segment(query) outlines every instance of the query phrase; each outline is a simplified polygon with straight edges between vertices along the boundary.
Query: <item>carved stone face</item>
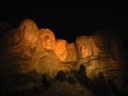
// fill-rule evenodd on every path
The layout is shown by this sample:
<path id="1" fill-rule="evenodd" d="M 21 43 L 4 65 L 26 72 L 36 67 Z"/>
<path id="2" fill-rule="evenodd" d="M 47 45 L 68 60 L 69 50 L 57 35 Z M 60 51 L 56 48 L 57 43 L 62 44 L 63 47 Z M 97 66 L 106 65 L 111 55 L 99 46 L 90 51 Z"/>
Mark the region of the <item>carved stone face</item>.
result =
<path id="1" fill-rule="evenodd" d="M 28 20 L 24 20 L 17 28 L 12 30 L 6 34 L 5 41 L 5 43 L 4 41 L 6 48 L 7 46 L 7 50 L 10 52 L 8 53 L 16 53 L 21 55 L 22 56 L 26 57 L 30 57 L 34 54 L 36 47 L 39 33 L 38 29 L 36 25 L 33 21 L 26 19 Z"/>
<path id="2" fill-rule="evenodd" d="M 57 44 L 56 47 L 55 52 L 57 56 L 61 61 L 65 61 L 67 57 L 68 53 L 67 50 L 68 52 L 67 47 L 67 42 L 64 40 L 57 40 Z"/>
<path id="3" fill-rule="evenodd" d="M 48 29 L 41 29 L 40 32 L 39 40 L 43 48 L 51 50 L 55 50 L 56 42 L 55 37 L 52 31 Z"/>
<path id="4" fill-rule="evenodd" d="M 79 55 L 79 58 L 86 58 L 86 57 L 89 57 L 95 55 L 96 52 L 95 51 L 99 51 L 94 49 L 96 46 L 94 45 L 94 37 L 93 36 L 81 36 L 77 38 L 77 40 L 76 40 L 76 45 L 78 50 L 78 55 Z M 95 50 L 95 51 L 94 50 Z"/>

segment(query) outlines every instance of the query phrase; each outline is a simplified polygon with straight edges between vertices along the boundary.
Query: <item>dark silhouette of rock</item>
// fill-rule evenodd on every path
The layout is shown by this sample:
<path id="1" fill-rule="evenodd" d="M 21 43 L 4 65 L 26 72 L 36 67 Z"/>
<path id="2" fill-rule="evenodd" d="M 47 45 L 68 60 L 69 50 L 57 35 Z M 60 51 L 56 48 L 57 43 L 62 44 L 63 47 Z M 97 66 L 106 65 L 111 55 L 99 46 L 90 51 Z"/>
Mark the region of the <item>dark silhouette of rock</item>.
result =
<path id="1" fill-rule="evenodd" d="M 10 25 L 6 22 L 0 21 L 0 38 L 3 36 L 4 32 L 8 30 L 11 26 L 12 25 Z"/>
<path id="2" fill-rule="evenodd" d="M 62 81 L 66 80 L 66 77 L 64 72 L 63 71 L 59 71 L 55 78 L 57 80 Z"/>

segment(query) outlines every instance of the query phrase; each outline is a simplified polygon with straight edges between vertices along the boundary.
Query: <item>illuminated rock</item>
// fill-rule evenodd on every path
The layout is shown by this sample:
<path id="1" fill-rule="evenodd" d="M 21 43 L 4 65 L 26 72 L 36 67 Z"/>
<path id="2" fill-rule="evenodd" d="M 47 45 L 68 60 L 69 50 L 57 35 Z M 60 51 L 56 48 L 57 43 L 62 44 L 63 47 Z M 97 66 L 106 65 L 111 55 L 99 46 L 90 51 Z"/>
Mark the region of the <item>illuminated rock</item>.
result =
<path id="1" fill-rule="evenodd" d="M 97 60 L 99 59 L 99 52 L 100 52 L 99 48 L 95 45 L 94 36 L 80 36 L 78 37 L 77 37 L 76 41 L 76 45 L 78 52 L 78 57 L 77 64 L 76 68 L 79 69 L 79 67 L 82 63 L 83 64 L 86 66 L 87 72 L 86 72 L 89 77 L 90 76 L 92 76 L 87 73 L 93 72 L 92 71 L 99 66 L 97 66 L 98 64 L 98 62 L 96 61 L 94 63 L 94 60 Z M 97 74 L 93 75 L 96 76 L 96 75 Z M 92 66 L 91 68 L 89 67 Z M 93 70 L 92 69 L 93 67 Z"/>
<path id="2" fill-rule="evenodd" d="M 55 52 L 57 56 L 62 62 L 66 62 L 66 59 L 68 55 L 68 51 L 67 48 L 68 44 L 66 40 L 60 39 L 58 41 L 57 39 Z"/>
<path id="3" fill-rule="evenodd" d="M 6 47 L 11 48 L 11 49 L 15 48 L 19 46 L 22 47 L 22 44 L 24 48 L 25 47 L 29 46 L 30 48 L 35 46 L 35 42 L 37 41 L 38 34 L 39 34 L 37 25 L 34 23 L 35 22 L 29 19 L 26 19 L 22 21 L 20 25 L 16 28 L 11 30 L 12 31 L 6 32 L 6 33 L 4 37 L 5 40 L 4 41 L 6 45 Z"/>
<path id="4" fill-rule="evenodd" d="M 50 52 L 45 52 L 45 54 L 39 58 L 38 57 L 38 62 L 36 63 L 35 68 L 36 72 L 40 73 L 41 74 L 46 74 L 52 78 L 54 78 L 60 70 L 63 70 L 64 68 L 60 62 L 60 60 L 58 59 L 53 51 L 48 51 Z"/>
<path id="5" fill-rule="evenodd" d="M 66 63 L 71 62 L 75 62 L 77 59 L 77 51 L 75 46 L 74 43 L 68 44 L 66 40 L 59 39 L 58 41 L 57 39 L 55 52 L 57 56 L 60 60 L 60 61 L 64 62 L 68 62 Z"/>
<path id="6" fill-rule="evenodd" d="M 86 68 L 86 72 L 87 76 L 91 78 L 98 77 L 100 72 L 102 72 L 105 78 L 110 79 L 115 78 L 117 78 L 113 80 L 117 83 L 115 84 L 119 84 L 118 88 L 119 87 L 120 87 L 122 81 L 121 80 L 122 76 L 120 75 L 122 74 L 121 69 L 121 60 L 120 49 L 121 43 L 119 38 L 118 37 L 120 36 L 116 36 L 110 31 L 105 31 L 107 32 L 100 31 L 102 32 L 98 32 L 93 36 L 83 36 L 77 37 L 76 42 L 76 44 L 78 52 L 78 57 L 79 59 L 77 61 L 77 70 L 82 63 Z"/>
<path id="7" fill-rule="evenodd" d="M 75 43 L 70 43 L 70 45 L 69 43 L 67 47 L 69 48 L 67 48 L 68 52 L 68 56 L 67 57 L 66 62 L 75 62 L 77 59 L 77 50 L 74 44 Z"/>
<path id="8" fill-rule="evenodd" d="M 2 51 L 0 51 L 1 55 L 0 62 L 1 71 L 4 73 L 9 74 L 26 74 L 30 72 L 35 70 L 38 73 L 44 74 L 48 74 L 49 76 L 54 77 L 57 73 L 59 70 L 63 70 L 63 67 L 62 67 L 59 59 L 55 54 L 54 50 L 56 43 L 54 35 L 49 29 L 41 29 L 39 30 L 37 26 L 33 21 L 29 19 L 25 19 L 18 27 L 8 31 L 6 33 L 4 36 L 3 41 L 0 48 L 1 48 Z M 53 75 L 54 73 L 54 76 Z"/>
<path id="9" fill-rule="evenodd" d="M 1 66 L 2 65 L 6 66 L 4 68 L 5 70 L 7 66 L 7 70 L 6 70 L 9 74 L 13 73 L 17 74 L 15 73 L 27 73 L 33 70 L 34 66 L 30 64 L 33 62 L 31 61 L 33 60 L 31 60 L 36 50 L 38 35 L 39 34 L 37 25 L 31 20 L 29 19 L 25 19 L 18 27 L 7 32 L 6 33 L 3 38 L 4 38 L 2 43 L 2 47 L 0 48 L 4 48 L 2 50 L 2 58 L 1 58 L 3 62 L 1 62 Z"/>
<path id="10" fill-rule="evenodd" d="M 27 74 L 31 72 L 35 71 L 40 74 L 45 74 L 53 78 L 54 78 L 57 73 L 61 70 L 65 71 L 69 71 L 71 69 L 70 68 L 78 70 L 81 64 L 83 64 L 86 68 L 86 73 L 89 78 L 93 78 L 98 76 L 101 71 L 105 77 L 108 78 L 116 78 L 117 82 L 117 85 L 121 74 L 120 69 L 121 71 L 122 58 L 120 54 L 120 47 L 121 45 L 120 38 L 109 31 L 104 32 L 100 31 L 99 32 L 95 32 L 94 36 L 81 36 L 77 37 L 75 44 L 74 46 L 74 43 L 68 44 L 69 43 L 65 40 L 61 39 L 56 40 L 54 34 L 51 30 L 47 29 L 38 29 L 38 28 L 34 21 L 33 21 L 29 19 L 25 19 L 19 26 L 10 30 L 6 31 L 3 35 L 3 37 L 0 44 L 0 73 L 12 75 L 13 74 Z"/>
<path id="11" fill-rule="evenodd" d="M 80 36 L 78 37 L 77 37 L 76 41 L 76 45 L 78 52 L 78 57 L 81 58 L 86 58 L 94 56 L 98 56 L 99 54 L 99 50 L 95 44 L 94 41 L 94 36 Z"/>
<path id="12" fill-rule="evenodd" d="M 39 40 L 43 47 L 44 48 L 51 50 L 55 50 L 56 42 L 54 34 L 51 30 L 47 29 L 40 29 L 40 31 Z"/>

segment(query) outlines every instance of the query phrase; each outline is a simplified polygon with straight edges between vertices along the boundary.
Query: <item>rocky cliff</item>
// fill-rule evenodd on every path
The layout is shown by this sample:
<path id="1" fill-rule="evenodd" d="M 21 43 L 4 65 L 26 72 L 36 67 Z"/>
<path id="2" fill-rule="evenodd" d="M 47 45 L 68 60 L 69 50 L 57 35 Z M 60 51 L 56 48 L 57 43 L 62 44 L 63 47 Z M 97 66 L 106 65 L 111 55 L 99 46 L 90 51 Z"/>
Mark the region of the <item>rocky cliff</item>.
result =
<path id="1" fill-rule="evenodd" d="M 102 72 L 105 77 L 109 79 L 109 78 L 114 79 L 116 83 L 121 83 L 121 69 L 121 64 L 122 62 L 120 57 L 120 53 L 121 41 L 118 35 L 114 34 L 112 30 L 95 32 L 93 36 L 81 36 L 77 37 L 75 42 L 70 44 L 65 40 L 61 39 L 56 39 L 53 32 L 49 29 L 39 29 L 35 22 L 29 19 L 25 19 L 15 28 L 6 31 L 1 39 L 0 48 L 0 73 L 4 75 L 6 75 L 27 74 L 33 71 L 35 71 L 40 74 L 46 74 L 53 78 L 54 78 L 57 73 L 61 70 L 66 71 L 75 70 L 79 70 L 79 67 L 82 63 L 86 68 L 85 73 L 89 78 L 93 78 L 96 77 Z"/>

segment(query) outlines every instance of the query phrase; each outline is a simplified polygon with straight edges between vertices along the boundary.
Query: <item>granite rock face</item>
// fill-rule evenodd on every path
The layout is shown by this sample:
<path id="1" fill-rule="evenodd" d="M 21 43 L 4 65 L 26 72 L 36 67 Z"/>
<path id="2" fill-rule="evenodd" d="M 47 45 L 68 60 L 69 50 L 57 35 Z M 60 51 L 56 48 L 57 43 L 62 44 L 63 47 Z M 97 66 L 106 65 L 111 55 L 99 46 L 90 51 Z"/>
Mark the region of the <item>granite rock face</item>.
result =
<path id="1" fill-rule="evenodd" d="M 2 69 L 6 69 L 7 68 L 6 72 L 10 74 L 13 73 L 15 74 L 20 73 L 27 73 L 33 70 L 33 65 L 31 65 L 31 59 L 33 56 L 36 48 L 38 32 L 38 28 L 37 25 L 31 20 L 27 19 L 22 22 L 21 23 L 18 27 L 7 32 L 6 33 L 3 38 L 3 41 L 1 45 L 2 50 L 2 54 L 1 54 L 2 56 L 1 61 L 2 61 L 0 65 L 1 65 L 5 68 Z"/>
<path id="2" fill-rule="evenodd" d="M 76 62 L 76 61 L 78 58 L 77 54 L 77 50 L 74 44 L 75 43 L 72 43 L 68 44 L 67 48 L 68 52 L 68 56 L 66 60 L 66 62 Z"/>
<path id="3" fill-rule="evenodd" d="M 2 38 L 0 45 L 0 73 L 1 73 L 5 75 L 20 74 L 26 74 L 35 71 L 38 73 L 42 74 L 46 74 L 54 78 L 57 73 L 61 70 L 66 71 L 71 69 L 68 67 L 73 65 L 71 64 L 75 64 L 75 66 L 71 68 L 78 70 L 81 64 L 83 64 L 86 68 L 86 72 L 85 72 L 88 77 L 93 78 L 98 76 L 101 71 L 105 77 L 108 78 L 113 78 L 117 80 L 117 84 L 121 79 L 121 66 L 122 62 L 120 58 L 121 58 L 120 51 L 121 42 L 120 38 L 113 33 L 112 30 L 95 32 L 96 33 L 92 36 L 78 36 L 75 43 L 67 44 L 69 43 L 65 40 L 61 39 L 56 40 L 54 34 L 51 30 L 47 29 L 39 29 L 35 22 L 29 19 L 24 19 L 19 26 L 10 30 L 6 31 Z"/>
<path id="4" fill-rule="evenodd" d="M 55 39 L 54 35 L 51 31 L 47 29 L 41 29 L 40 31 L 35 23 L 35 22 L 29 19 L 25 19 L 18 27 L 11 30 L 7 31 L 3 38 L 3 41 L 1 45 L 1 57 L 0 67 L 2 67 L 3 71 L 2 71 L 3 73 L 12 74 L 25 74 L 35 70 L 40 73 L 47 73 L 45 66 L 48 66 L 54 70 L 56 69 L 53 69 L 59 67 L 61 71 L 61 67 L 58 66 L 62 65 L 59 63 L 60 61 L 53 50 L 54 50 L 55 44 Z M 41 66 L 40 64 L 44 64 L 44 65 L 45 67 L 39 67 Z M 55 67 L 54 68 L 52 64 L 54 64 Z M 48 50 L 52 50 L 51 52 Z M 50 63 L 51 67 L 49 65 Z M 48 73 L 50 71 L 49 69 Z M 51 72 L 52 73 L 54 74 L 55 73 Z M 46 59 L 47 57 L 47 61 Z M 42 60 L 40 60 L 41 58 Z M 42 61 L 42 63 L 40 62 Z M 46 61 L 43 61 L 44 60 Z"/>
<path id="5" fill-rule="evenodd" d="M 66 40 L 60 39 L 58 41 L 57 39 L 55 52 L 57 56 L 62 62 L 66 62 L 66 58 L 68 57 L 68 49 L 67 51 L 68 47 L 67 49 L 68 44 Z"/>
<path id="6" fill-rule="evenodd" d="M 51 30 L 47 29 L 40 29 L 40 31 L 39 40 L 41 44 L 43 47 L 43 48 L 47 49 L 52 50 L 54 51 L 56 46 L 56 40 L 54 34 Z"/>
<path id="7" fill-rule="evenodd" d="M 60 60 L 62 62 L 68 63 L 68 62 L 72 63 L 70 62 L 75 62 L 77 59 L 77 50 L 74 44 L 75 43 L 68 44 L 68 42 L 67 41 L 62 39 L 58 39 L 56 43 L 56 47 L 55 52 L 57 56 Z"/>
<path id="8" fill-rule="evenodd" d="M 100 52 L 99 48 L 95 45 L 94 38 L 94 36 L 80 36 L 78 37 L 77 37 L 76 41 L 76 45 L 78 52 L 78 57 L 79 59 L 77 61 L 77 67 L 79 68 L 80 65 L 83 64 L 85 65 L 86 69 L 87 72 L 86 72 L 88 76 L 90 76 L 92 75 L 88 73 L 91 73 L 93 71 L 95 74 L 94 69 L 99 65 L 96 65 L 100 62 L 94 60 L 97 60 L 99 57 L 99 50 Z M 92 66 L 90 69 L 91 64 Z M 90 63 L 93 62 L 93 64 Z"/>
<path id="9" fill-rule="evenodd" d="M 104 77 L 108 79 L 112 79 L 113 78 L 117 84 L 120 84 L 122 82 L 121 79 L 122 78 L 121 75 L 122 75 L 121 70 L 121 60 L 119 58 L 122 56 L 120 55 L 121 49 L 121 41 L 119 37 L 120 36 L 115 36 L 111 30 L 110 31 L 100 32 L 95 32 L 95 35 L 93 36 L 81 36 L 76 39 L 76 44 L 78 52 L 78 57 L 79 59 L 77 61 L 77 66 L 81 66 L 79 65 L 81 64 L 85 65 L 86 69 L 86 73 L 88 77 L 95 78 L 93 77 L 98 77 L 99 73 L 103 73 Z"/>
<path id="10" fill-rule="evenodd" d="M 94 36 L 79 36 L 78 38 L 77 36 L 76 43 L 77 48 L 78 52 L 78 55 L 79 59 L 82 58 L 87 58 L 95 56 L 98 56 L 99 54 L 99 50 L 95 44 L 94 40 Z"/>

